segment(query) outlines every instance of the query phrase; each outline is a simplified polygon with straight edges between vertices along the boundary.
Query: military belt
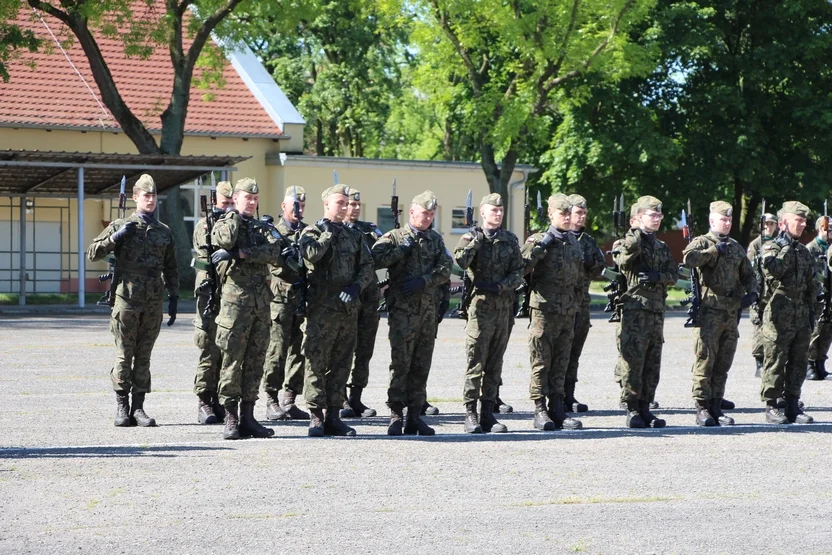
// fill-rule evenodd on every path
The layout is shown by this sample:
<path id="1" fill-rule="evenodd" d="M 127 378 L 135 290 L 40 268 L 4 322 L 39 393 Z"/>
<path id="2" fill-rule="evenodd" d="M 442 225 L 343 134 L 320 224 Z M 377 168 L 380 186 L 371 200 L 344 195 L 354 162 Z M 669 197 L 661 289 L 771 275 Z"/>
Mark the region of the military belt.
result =
<path id="1" fill-rule="evenodd" d="M 782 294 L 793 300 L 800 300 L 804 294 L 805 290 L 803 289 L 791 289 L 779 287 L 774 290 L 773 294 Z"/>
<path id="2" fill-rule="evenodd" d="M 240 275 L 227 276 L 227 280 L 240 284 L 258 284 L 266 282 L 266 278 L 263 276 L 255 274 L 255 275 L 246 276 Z"/>
<path id="3" fill-rule="evenodd" d="M 117 261 L 117 269 L 122 272 L 127 272 L 139 275 L 156 278 L 161 277 L 162 270 L 146 268 L 134 263 L 125 261 Z"/>
<path id="4" fill-rule="evenodd" d="M 717 286 L 706 286 L 706 289 L 715 294 L 719 296 L 731 298 L 734 297 L 737 292 L 733 289 L 727 289 L 723 287 Z"/>

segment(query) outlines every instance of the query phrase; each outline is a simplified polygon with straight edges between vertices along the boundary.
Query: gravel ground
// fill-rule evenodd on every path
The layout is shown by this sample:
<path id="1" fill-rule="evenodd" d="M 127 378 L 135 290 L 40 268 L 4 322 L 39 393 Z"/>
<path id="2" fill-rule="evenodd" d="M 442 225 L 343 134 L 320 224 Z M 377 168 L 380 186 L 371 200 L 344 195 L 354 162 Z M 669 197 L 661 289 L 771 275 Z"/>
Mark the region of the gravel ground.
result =
<path id="1" fill-rule="evenodd" d="M 518 321 L 505 360 L 503 397 L 517 412 L 502 417 L 511 434 L 473 436 L 462 434 L 463 323 L 454 319 L 442 323 L 427 393 L 442 414 L 426 419 L 438 429 L 436 438 L 387 438 L 384 407 L 389 349 L 383 320 L 365 401 L 384 416 L 355 422 L 358 438 L 308 439 L 305 423 L 278 423 L 274 440 L 222 441 L 220 427 L 196 425 L 196 399 L 191 390 L 196 352 L 186 314 L 173 328 L 163 328 L 154 353 L 153 386 L 145 406 L 161 425 L 155 429 L 113 428 L 114 399 L 107 374 L 114 351 L 106 317 L 85 316 L 0 319 L 2 373 L 0 377 L 0 500 L 0 553 L 398 553 L 832 553 L 832 486 L 827 476 L 832 444 L 832 383 L 807 382 L 803 398 L 818 423 L 807 427 L 764 425 L 758 380 L 753 377 L 749 321 L 742 321 L 739 353 L 728 384 L 728 397 L 737 403 L 735 428 L 696 429 L 691 398 L 692 331 L 684 329 L 682 314 L 667 317 L 663 375 L 657 396 L 669 427 L 663 430 L 626 430 L 612 373 L 615 360 L 614 327 L 598 314 L 582 361 L 577 396 L 593 410 L 582 416 L 585 430 L 545 433 L 533 431 L 527 390 L 529 373 L 525 321 Z M 255 410 L 263 417 L 262 399 Z"/>

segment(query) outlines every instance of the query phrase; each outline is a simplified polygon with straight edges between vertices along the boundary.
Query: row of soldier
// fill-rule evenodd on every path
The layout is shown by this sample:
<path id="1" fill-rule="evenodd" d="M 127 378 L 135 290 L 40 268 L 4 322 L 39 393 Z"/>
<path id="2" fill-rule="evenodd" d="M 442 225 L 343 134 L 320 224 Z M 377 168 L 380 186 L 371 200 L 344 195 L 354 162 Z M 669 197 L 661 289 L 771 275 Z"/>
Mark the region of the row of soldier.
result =
<path id="1" fill-rule="evenodd" d="M 520 244 L 516 236 L 502 227 L 503 207 L 499 194 L 488 194 L 480 204 L 481 225 L 465 233 L 451 256 L 433 225 L 437 198 L 429 190 L 412 199 L 406 224 L 382 235 L 374 224 L 360 221 L 360 192 L 341 184 L 322 193 L 324 217 L 311 226 L 302 221 L 307 195 L 300 186 L 287 189 L 278 221 L 256 218 L 260 187 L 251 178 L 217 184 L 215 210 L 194 227 L 194 249 L 197 274 L 195 342 L 201 351 L 195 380 L 199 423 L 224 423 L 223 438 L 272 437 L 274 430 L 259 423 L 253 412 L 261 386 L 266 391 L 266 420 L 309 419 L 309 436 L 356 434 L 341 418 L 376 416 L 362 401 L 379 322 L 380 289 L 375 269 L 387 269 L 389 284 L 385 291 L 392 356 L 386 400 L 391 414 L 387 434 L 435 434 L 421 417 L 428 409 L 426 387 L 438 324 L 448 305 L 448 285 L 454 261 L 474 283 L 467 312 L 464 430 L 471 433 L 508 431 L 494 416 L 512 409 L 499 400 L 503 357 L 513 325 L 516 289 L 527 281 L 530 310 L 529 342 L 534 426 L 538 430 L 581 429 L 582 423 L 570 414 L 588 409 L 574 398 L 579 360 L 589 329 L 590 282 L 605 267 L 603 253 L 584 227 L 588 207 L 583 196 L 555 194 L 548 201 L 549 228 Z M 809 209 L 799 202 L 786 202 L 764 237 L 747 252 L 730 237 L 732 206 L 717 201 L 711 205 L 708 234 L 695 238 L 685 249 L 684 260 L 703 291 L 695 344 L 693 397 L 697 407 L 696 423 L 705 426 L 734 424 L 726 414 L 725 385 L 737 346 L 738 311 L 750 306 L 755 327 L 755 356 L 762 373 L 767 422 L 812 422 L 799 401 L 817 304 L 816 257 L 797 241 L 806 225 Z M 156 191 L 152 178 L 144 174 L 132 189 L 137 213 L 111 223 L 89 248 L 90 261 L 114 255 L 116 272 L 111 326 L 118 352 L 111 376 L 117 400 L 115 426 L 156 425 L 144 411 L 144 396 L 150 389 L 150 353 L 161 326 L 164 290 L 168 291 L 170 319 L 176 319 L 178 280 L 171 230 L 155 219 Z M 663 218 L 661 201 L 645 195 L 630 210 L 630 230 L 613 245 L 613 258 L 627 285 L 617 304 L 621 317 L 617 335 L 619 355 L 615 370 L 628 427 L 664 427 L 665 421 L 652 414 L 660 374 L 666 289 L 680 276 L 667 245 L 655 237 Z M 815 328 L 813 375 L 821 377 L 832 331 L 828 324 Z M 296 406 L 302 393 L 309 413 Z"/>

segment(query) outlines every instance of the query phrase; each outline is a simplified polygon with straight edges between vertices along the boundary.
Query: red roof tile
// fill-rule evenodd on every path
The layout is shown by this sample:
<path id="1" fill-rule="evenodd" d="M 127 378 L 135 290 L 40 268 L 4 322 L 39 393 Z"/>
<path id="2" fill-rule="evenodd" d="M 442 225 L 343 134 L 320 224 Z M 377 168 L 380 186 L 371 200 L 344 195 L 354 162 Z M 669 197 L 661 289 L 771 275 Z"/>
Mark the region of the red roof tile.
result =
<path id="1" fill-rule="evenodd" d="M 26 53 L 6 64 L 11 77 L 8 83 L 0 83 L 0 125 L 13 125 L 118 130 L 120 126 L 103 103 L 86 58 L 77 40 L 64 53 L 56 45 L 46 26 L 61 40 L 72 34 L 59 20 L 44 14 L 43 21 L 33 15 L 31 9 L 21 8 L 16 22 L 22 27 L 30 29 L 45 42 L 38 53 Z M 192 88 L 185 129 L 186 134 L 230 135 L 249 137 L 280 137 L 282 131 L 262 107 L 231 65 L 227 64 L 224 70 L 225 87 L 206 90 Z M 135 115 L 153 132 L 161 131 L 160 114 L 168 104 L 173 81 L 173 72 L 167 48 L 157 46 L 148 59 L 127 58 L 121 41 L 98 36 L 97 41 L 122 96 Z M 194 81 L 198 79 L 202 70 L 195 68 Z M 136 10 L 149 9 L 142 3 L 137 3 Z M 202 98 L 207 92 L 214 96 L 210 101 Z M 160 16 L 157 8 L 150 17 Z"/>

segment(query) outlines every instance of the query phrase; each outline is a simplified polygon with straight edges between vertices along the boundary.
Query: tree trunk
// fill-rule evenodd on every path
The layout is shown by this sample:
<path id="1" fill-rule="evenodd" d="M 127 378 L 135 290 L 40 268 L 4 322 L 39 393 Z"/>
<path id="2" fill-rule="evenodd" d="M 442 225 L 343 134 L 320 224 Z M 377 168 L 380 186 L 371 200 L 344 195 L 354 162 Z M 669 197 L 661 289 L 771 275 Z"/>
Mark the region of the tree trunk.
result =
<path id="1" fill-rule="evenodd" d="M 761 203 L 761 198 L 759 193 L 754 192 L 749 198 L 743 214 L 743 220 L 741 226 L 741 232 L 737 240 L 743 245 L 747 247 L 750 242 L 753 229 L 759 225 L 759 215 Z"/>
<path id="2" fill-rule="evenodd" d="M 481 149 L 481 165 L 488 181 L 490 193 L 499 193 L 503 199 L 504 215 L 510 214 L 510 208 L 511 200 L 508 189 L 508 185 L 512 174 L 516 165 L 518 154 L 514 147 L 509 148 L 499 166 L 496 161 L 493 147 L 484 141 L 480 141 Z"/>
<path id="3" fill-rule="evenodd" d="M 316 134 L 316 143 L 315 148 L 317 156 L 325 156 L 324 143 L 324 138 L 323 123 L 321 119 L 317 119 L 315 124 Z"/>
<path id="4" fill-rule="evenodd" d="M 742 210 L 744 194 L 744 187 L 742 182 L 735 174 L 734 183 L 734 196 L 733 201 L 734 213 L 741 212 Z M 740 240 L 737 238 L 741 237 L 743 231 L 741 226 L 732 227 L 730 235 L 735 239 Z"/>

